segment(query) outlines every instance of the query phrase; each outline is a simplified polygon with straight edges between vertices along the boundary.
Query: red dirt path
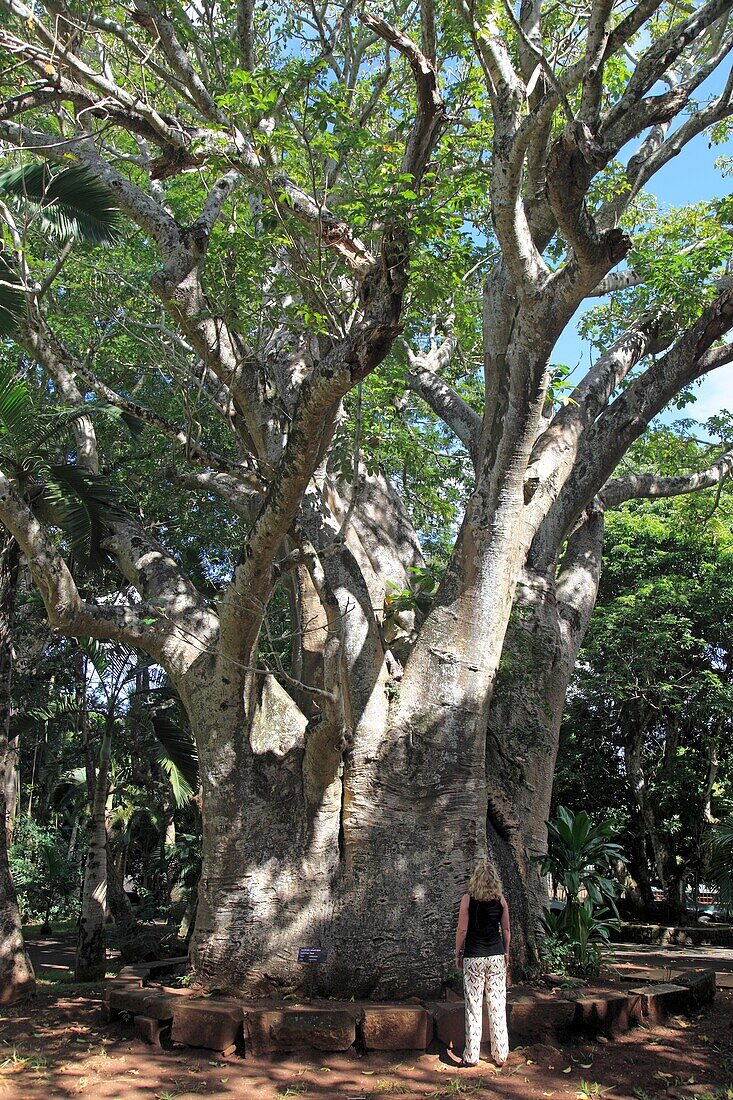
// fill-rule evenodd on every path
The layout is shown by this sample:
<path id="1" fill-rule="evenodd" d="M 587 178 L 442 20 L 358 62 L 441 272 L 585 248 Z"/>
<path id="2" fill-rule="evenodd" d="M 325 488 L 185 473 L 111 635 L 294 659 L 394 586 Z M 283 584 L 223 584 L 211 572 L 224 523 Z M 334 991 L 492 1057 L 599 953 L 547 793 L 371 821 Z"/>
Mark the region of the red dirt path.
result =
<path id="1" fill-rule="evenodd" d="M 32 1005 L 11 1007 L 0 1012 L 0 1100 L 46 1100 L 50 1098 L 92 1097 L 96 1100 L 169 1100 L 199 1096 L 269 1100 L 336 1097 L 340 1100 L 362 1100 L 459 1097 L 575 1100 L 601 1096 L 619 1100 L 692 1100 L 733 1100 L 733 992 L 719 991 L 714 1005 L 691 1018 L 676 1018 L 652 1031 L 640 1027 L 612 1042 L 577 1041 L 560 1046 L 538 1045 L 512 1051 L 510 1062 L 499 1072 L 484 1060 L 474 1070 L 458 1070 L 439 1054 L 288 1054 L 265 1060 L 219 1059 L 209 1053 L 179 1048 L 167 1051 L 151 1048 L 134 1038 L 128 1025 L 102 1024 L 99 993 L 60 992 L 43 990 Z"/>

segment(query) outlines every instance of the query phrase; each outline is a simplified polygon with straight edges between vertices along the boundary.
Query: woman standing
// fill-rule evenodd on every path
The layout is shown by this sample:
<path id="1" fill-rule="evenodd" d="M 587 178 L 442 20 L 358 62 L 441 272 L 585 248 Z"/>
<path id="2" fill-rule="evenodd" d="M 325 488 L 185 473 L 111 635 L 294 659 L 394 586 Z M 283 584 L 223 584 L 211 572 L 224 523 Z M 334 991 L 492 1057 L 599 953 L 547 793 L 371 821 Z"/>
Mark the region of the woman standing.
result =
<path id="1" fill-rule="evenodd" d="M 506 1014 L 506 973 L 509 959 L 510 931 L 508 905 L 502 893 L 502 886 L 497 870 L 490 861 L 484 860 L 475 868 L 468 885 L 468 891 L 461 899 L 456 937 L 456 966 L 464 971 L 465 1043 L 462 1065 L 478 1064 L 482 1031 L 482 999 L 485 991 L 488 1009 L 492 1058 L 497 1065 L 503 1065 L 508 1055 L 508 1040 Z"/>

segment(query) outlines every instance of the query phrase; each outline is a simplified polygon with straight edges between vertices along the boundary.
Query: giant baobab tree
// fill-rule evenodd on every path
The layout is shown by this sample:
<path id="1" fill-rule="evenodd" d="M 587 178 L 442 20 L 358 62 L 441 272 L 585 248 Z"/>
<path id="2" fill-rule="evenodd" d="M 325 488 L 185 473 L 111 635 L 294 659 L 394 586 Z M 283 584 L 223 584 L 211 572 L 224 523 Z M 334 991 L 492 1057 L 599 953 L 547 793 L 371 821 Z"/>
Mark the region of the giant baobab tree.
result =
<path id="1" fill-rule="evenodd" d="M 123 25 L 118 8 L 5 0 L 0 44 L 8 58 L 0 131 L 8 155 L 80 167 L 109 191 L 131 224 L 123 279 L 105 282 L 106 312 L 90 345 L 81 302 L 75 329 L 66 306 L 79 272 L 72 248 L 42 256 L 16 210 L 6 209 L 14 292 L 24 297 L 16 339 L 52 383 L 54 400 L 91 410 L 74 421 L 79 459 L 92 473 L 108 467 L 92 398 L 135 418 L 170 446 L 170 463 L 160 475 L 197 510 L 207 501 L 241 528 L 238 555 L 212 592 L 186 573 L 171 533 L 130 509 L 109 511 L 102 545 L 124 585 L 124 601 L 78 584 L 54 527 L 36 516 L 8 470 L 0 481 L 0 518 L 20 544 L 53 626 L 65 634 L 124 641 L 163 665 L 181 697 L 197 739 L 202 783 L 203 867 L 191 962 L 204 985 L 253 990 L 298 984 L 297 947 L 318 942 L 329 950 L 317 981 L 324 992 L 385 996 L 437 990 L 449 964 L 454 909 L 471 865 L 490 848 L 500 860 L 515 914 L 517 958 L 529 950 L 540 890 L 530 855 L 542 850 L 557 739 L 557 708 L 592 604 L 604 508 L 632 494 L 681 491 L 681 483 L 618 478 L 617 465 L 654 416 L 696 379 L 732 361 L 733 296 L 719 234 L 681 302 L 651 286 L 632 249 L 643 218 L 643 191 L 662 166 L 731 115 L 730 0 L 686 5 L 598 0 L 586 6 L 396 3 L 381 11 L 364 4 L 133 4 Z M 439 420 L 464 458 L 469 484 L 440 586 L 427 608 L 403 602 L 396 645 L 389 593 L 408 590 L 423 561 L 419 528 L 388 469 L 376 469 L 359 415 L 362 393 L 400 363 L 403 397 Z M 598 359 L 560 407 L 552 399 L 552 348 L 587 298 L 616 293 L 628 304 Z M 518 608 L 506 646 L 536 650 L 531 695 L 493 691 L 516 592 Z M 288 662 L 262 660 L 269 608 L 279 592 L 288 603 Z M 145 356 L 115 359 L 117 329 L 146 347 Z M 695 478 L 712 483 L 728 470 L 723 460 Z M 709 77 L 718 91 L 700 97 Z"/>

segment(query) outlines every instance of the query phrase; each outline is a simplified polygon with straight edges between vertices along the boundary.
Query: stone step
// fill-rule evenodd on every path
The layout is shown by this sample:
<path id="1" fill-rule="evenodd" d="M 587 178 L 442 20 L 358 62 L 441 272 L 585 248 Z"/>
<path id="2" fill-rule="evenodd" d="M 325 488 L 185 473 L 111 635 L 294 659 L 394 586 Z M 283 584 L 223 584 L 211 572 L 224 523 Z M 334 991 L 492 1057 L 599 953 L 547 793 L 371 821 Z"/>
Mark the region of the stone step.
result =
<path id="1" fill-rule="evenodd" d="M 313 1048 L 324 1051 L 344 1051 L 353 1045 L 356 1039 L 356 1014 L 345 1010 L 310 1007 L 287 1007 L 275 1009 L 256 1009 L 244 1012 L 244 1034 L 246 1051 L 256 1056 L 281 1051 L 290 1051 L 305 1048 Z"/>
<path id="2" fill-rule="evenodd" d="M 200 995 L 191 991 L 144 984 L 147 978 L 144 967 L 130 967 L 106 984 L 103 1005 L 104 1018 L 133 1017 L 138 1034 L 150 1042 L 159 1041 L 161 1027 L 170 1028 L 171 1041 L 220 1052 L 235 1049 L 255 1056 L 309 1048 L 325 1051 L 344 1051 L 358 1041 L 368 1050 L 425 1050 L 434 1038 L 458 1052 L 464 1046 L 464 1007 L 462 999 L 408 1004 L 375 1004 L 371 1002 L 327 1002 L 299 1005 L 241 1001 L 233 997 Z M 571 1032 L 614 1036 L 645 1019 L 652 1023 L 668 1015 L 693 1009 L 714 999 L 716 984 L 715 970 L 689 972 L 674 983 L 644 984 L 624 991 L 562 992 L 510 990 L 506 1001 L 510 1040 L 516 1044 L 564 1038 Z M 488 1022 L 485 1004 L 482 1024 L 487 1037 Z"/>

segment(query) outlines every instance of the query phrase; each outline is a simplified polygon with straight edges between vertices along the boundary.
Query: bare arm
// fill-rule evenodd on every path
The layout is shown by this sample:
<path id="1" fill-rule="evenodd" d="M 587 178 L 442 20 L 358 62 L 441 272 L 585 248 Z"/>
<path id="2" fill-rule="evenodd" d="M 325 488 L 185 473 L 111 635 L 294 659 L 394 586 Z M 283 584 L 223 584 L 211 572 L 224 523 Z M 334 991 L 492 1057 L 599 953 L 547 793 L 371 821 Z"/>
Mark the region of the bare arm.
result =
<path id="1" fill-rule="evenodd" d="M 462 968 L 463 950 L 468 927 L 468 915 L 470 896 L 467 892 L 462 897 L 459 910 L 459 914 L 456 932 L 456 962 L 458 970 Z"/>
<path id="2" fill-rule="evenodd" d="M 511 934 L 508 905 L 506 900 L 503 896 L 500 898 L 502 906 L 501 926 L 504 949 L 504 954 L 505 962 L 508 966 L 509 960 L 509 950 L 511 939 Z"/>

